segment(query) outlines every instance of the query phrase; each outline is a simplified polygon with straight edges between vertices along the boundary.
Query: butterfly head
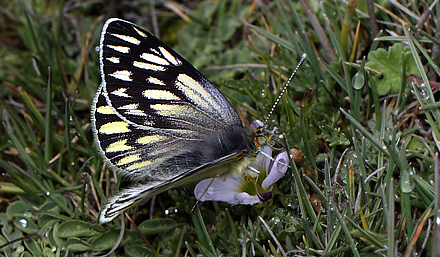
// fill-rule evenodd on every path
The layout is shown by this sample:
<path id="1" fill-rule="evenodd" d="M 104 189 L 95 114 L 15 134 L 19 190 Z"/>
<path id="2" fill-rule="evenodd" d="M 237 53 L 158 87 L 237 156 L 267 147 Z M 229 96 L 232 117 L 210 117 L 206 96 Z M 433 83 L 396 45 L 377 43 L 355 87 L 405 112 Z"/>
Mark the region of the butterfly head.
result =
<path id="1" fill-rule="evenodd" d="M 271 147 L 275 144 L 277 139 L 278 139 L 278 132 L 276 127 L 274 127 L 271 131 L 268 126 L 262 122 L 258 120 L 256 120 L 248 127 L 255 128 L 256 130 L 253 141 L 254 145 L 259 148 L 262 147 L 267 146 Z"/>

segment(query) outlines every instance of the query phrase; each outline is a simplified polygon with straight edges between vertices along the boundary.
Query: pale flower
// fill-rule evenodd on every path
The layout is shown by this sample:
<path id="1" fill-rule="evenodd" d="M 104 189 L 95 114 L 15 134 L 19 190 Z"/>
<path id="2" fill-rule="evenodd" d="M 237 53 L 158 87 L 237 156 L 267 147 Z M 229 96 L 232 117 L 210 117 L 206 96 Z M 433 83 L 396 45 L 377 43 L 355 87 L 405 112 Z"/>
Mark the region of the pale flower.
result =
<path id="1" fill-rule="evenodd" d="M 259 172 L 259 174 L 249 169 L 241 175 L 233 174 L 225 177 L 205 179 L 199 182 L 194 189 L 194 193 L 197 200 L 202 201 L 219 201 L 226 202 L 232 205 L 252 205 L 266 201 L 271 198 L 273 189 L 272 185 L 286 174 L 288 166 L 288 158 L 287 153 L 284 149 L 272 159 L 272 149 L 269 147 L 264 147 L 261 153 L 257 155 L 256 159 L 250 166 Z"/>

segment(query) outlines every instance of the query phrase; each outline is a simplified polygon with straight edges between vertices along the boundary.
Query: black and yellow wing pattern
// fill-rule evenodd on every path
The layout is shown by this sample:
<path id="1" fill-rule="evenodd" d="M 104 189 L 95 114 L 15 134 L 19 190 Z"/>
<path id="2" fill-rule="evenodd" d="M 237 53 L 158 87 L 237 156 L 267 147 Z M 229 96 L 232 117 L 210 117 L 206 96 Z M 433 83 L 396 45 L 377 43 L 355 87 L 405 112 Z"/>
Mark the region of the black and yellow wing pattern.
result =
<path id="1" fill-rule="evenodd" d="M 105 24 L 102 31 L 100 45 L 100 65 L 102 81 L 94 100 L 91 114 L 94 139 L 103 158 L 123 176 L 130 178 L 133 182 L 133 187 L 123 190 L 108 201 L 101 211 L 100 222 L 109 222 L 120 213 L 137 202 L 173 187 L 192 181 L 235 170 L 245 169 L 250 160 L 244 157 L 254 156 L 257 150 L 254 138 L 258 134 L 257 130 L 244 127 L 239 117 L 227 100 L 206 78 L 182 57 L 151 34 L 133 23 L 119 19 L 111 18 Z"/>

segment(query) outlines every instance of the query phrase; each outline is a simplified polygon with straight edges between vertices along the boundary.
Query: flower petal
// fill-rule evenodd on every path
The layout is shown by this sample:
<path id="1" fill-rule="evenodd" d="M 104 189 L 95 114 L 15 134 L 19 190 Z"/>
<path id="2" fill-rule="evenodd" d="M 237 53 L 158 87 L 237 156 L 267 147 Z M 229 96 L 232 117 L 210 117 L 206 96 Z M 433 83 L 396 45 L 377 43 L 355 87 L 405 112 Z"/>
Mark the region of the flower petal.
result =
<path id="1" fill-rule="evenodd" d="M 261 202 L 265 202 L 272 198 L 273 188 L 272 186 L 269 190 L 269 191 L 261 193 L 260 195 L 259 193 L 259 198 Z"/>
<path id="2" fill-rule="evenodd" d="M 251 128 L 257 128 L 265 126 L 263 125 L 265 124 L 261 121 L 259 120 L 255 120 L 248 126 Z"/>
<path id="3" fill-rule="evenodd" d="M 220 179 L 222 178 L 215 178 L 213 179 L 206 179 L 199 182 L 195 187 L 194 192 L 196 199 L 203 202 L 206 201 L 221 201 L 226 202 L 232 205 L 238 204 L 235 199 L 235 194 L 237 194 L 240 188 L 240 181 L 236 179 L 230 178 Z"/>
<path id="4" fill-rule="evenodd" d="M 255 161 L 250 165 L 254 168 L 261 171 L 261 170 L 265 170 L 266 172 L 266 174 L 269 170 L 269 166 L 271 162 L 272 150 L 272 148 L 268 146 L 266 146 L 262 148 L 260 153 L 257 155 Z"/>
<path id="5" fill-rule="evenodd" d="M 253 205 L 261 202 L 257 194 L 252 196 L 245 192 L 241 192 L 243 193 L 239 193 L 235 194 L 235 199 L 236 203 L 234 204 L 249 205 Z"/>
<path id="6" fill-rule="evenodd" d="M 274 162 L 273 160 L 272 165 L 269 173 L 267 177 L 263 180 L 262 184 L 262 188 L 266 190 L 273 184 L 285 175 L 286 172 L 288 167 L 288 157 L 287 153 L 284 149 L 276 156 Z"/>

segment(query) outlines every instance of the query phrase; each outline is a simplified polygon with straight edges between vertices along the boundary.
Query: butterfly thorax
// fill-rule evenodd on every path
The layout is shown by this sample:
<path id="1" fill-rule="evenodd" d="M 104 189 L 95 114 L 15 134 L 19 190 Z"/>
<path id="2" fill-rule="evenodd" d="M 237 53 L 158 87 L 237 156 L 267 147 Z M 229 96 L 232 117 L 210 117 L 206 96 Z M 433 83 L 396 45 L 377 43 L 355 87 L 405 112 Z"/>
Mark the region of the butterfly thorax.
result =
<path id="1" fill-rule="evenodd" d="M 205 177 L 222 175 L 234 170 L 234 173 L 240 173 L 249 166 L 249 165 L 255 158 L 257 154 L 264 146 L 273 144 L 274 132 L 269 130 L 265 127 L 254 128 L 239 126 L 233 126 L 223 131 L 214 133 L 204 137 L 202 142 L 197 143 L 189 152 L 183 154 L 187 161 L 188 169 L 206 166 L 216 166 L 215 171 L 207 173 Z"/>
<path id="2" fill-rule="evenodd" d="M 197 149 L 193 150 L 195 155 L 197 159 L 204 163 L 221 158 L 222 158 L 231 154 L 238 154 L 247 155 L 255 150 L 254 138 L 256 134 L 256 129 L 252 128 L 235 126 L 223 131 L 218 132 L 212 134 L 205 137 L 204 138 L 202 143 L 198 145 Z"/>

